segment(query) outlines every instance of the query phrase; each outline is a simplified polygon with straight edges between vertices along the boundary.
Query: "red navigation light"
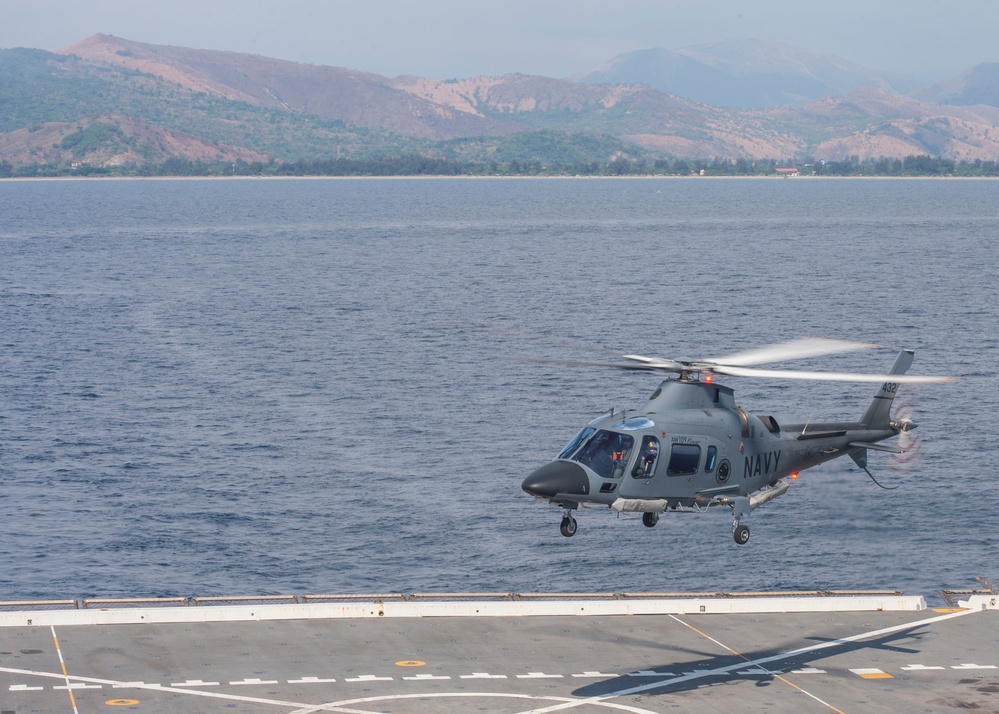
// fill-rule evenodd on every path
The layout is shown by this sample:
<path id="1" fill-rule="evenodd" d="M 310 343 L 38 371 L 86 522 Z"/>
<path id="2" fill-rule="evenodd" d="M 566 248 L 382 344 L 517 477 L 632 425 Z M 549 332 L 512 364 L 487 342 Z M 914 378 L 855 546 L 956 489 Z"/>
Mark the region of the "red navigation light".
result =
<path id="1" fill-rule="evenodd" d="M 713 375 L 711 374 L 707 374 L 704 379 L 705 384 L 711 384 L 713 381 Z"/>
<path id="2" fill-rule="evenodd" d="M 792 479 L 793 480 L 794 480 L 798 479 L 799 475 L 797 472 L 792 472 L 790 475 Z"/>

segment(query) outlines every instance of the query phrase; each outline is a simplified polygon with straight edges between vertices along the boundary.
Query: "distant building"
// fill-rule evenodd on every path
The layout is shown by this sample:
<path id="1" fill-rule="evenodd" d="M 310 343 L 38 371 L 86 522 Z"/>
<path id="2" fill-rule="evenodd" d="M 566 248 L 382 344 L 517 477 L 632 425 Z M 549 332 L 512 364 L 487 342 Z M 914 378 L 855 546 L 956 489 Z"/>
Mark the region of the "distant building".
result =
<path id="1" fill-rule="evenodd" d="M 795 177 L 799 175 L 797 167 L 789 167 L 785 168 L 776 168 L 775 170 L 778 175 L 785 177 Z"/>

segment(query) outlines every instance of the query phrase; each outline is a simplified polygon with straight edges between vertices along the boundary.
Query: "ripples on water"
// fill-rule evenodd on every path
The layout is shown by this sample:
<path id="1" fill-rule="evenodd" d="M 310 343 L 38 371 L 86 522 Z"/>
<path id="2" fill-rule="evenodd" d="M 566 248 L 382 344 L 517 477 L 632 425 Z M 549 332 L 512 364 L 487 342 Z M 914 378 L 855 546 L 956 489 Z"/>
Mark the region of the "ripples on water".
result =
<path id="1" fill-rule="evenodd" d="M 0 598 L 414 591 L 682 591 L 897 587 L 927 596 L 944 587 L 974 587 L 976 574 L 998 580 L 995 418 L 999 183 L 987 181 L 753 180 L 332 180 L 0 182 L 0 518 Z M 900 489 L 883 492 L 845 458 L 805 473 L 788 495 L 754 513 L 750 544 L 734 545 L 724 508 L 700 517 L 666 516 L 655 530 L 600 508 L 582 512 L 574 539 L 558 535 L 559 510 L 534 502 L 518 488 L 525 475 L 551 457 L 585 421 L 610 406 L 639 406 L 658 378 L 528 362 L 527 357 L 596 359 L 625 351 L 685 358 L 722 354 L 805 335 L 876 341 L 891 348 L 800 363 L 803 368 L 882 371 L 902 345 L 917 349 L 913 373 L 958 374 L 961 382 L 905 390 L 917 407 L 923 459 L 908 475 L 890 472 L 885 455 L 871 455 L 875 475 Z M 740 404 L 786 421 L 858 418 L 873 392 L 872 386 L 732 379 Z"/>

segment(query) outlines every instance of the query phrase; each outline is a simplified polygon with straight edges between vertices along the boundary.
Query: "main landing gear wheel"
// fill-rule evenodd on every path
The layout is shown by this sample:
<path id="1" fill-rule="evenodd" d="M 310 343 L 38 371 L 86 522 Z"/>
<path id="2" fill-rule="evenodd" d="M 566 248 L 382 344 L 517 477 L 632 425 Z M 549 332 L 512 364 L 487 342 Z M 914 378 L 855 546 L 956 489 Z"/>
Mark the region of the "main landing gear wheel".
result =
<path id="1" fill-rule="evenodd" d="M 642 521 L 645 526 L 649 528 L 656 526 L 659 520 L 659 514 L 652 512 L 645 512 L 642 517 Z"/>
<path id="2" fill-rule="evenodd" d="M 747 525 L 738 525 L 733 531 L 733 537 L 736 543 L 741 545 L 747 543 L 750 537 L 750 531 Z"/>
<path id="3" fill-rule="evenodd" d="M 561 521 L 560 530 L 561 534 L 566 537 L 571 537 L 576 533 L 577 527 L 577 521 L 570 515 L 565 515 Z"/>

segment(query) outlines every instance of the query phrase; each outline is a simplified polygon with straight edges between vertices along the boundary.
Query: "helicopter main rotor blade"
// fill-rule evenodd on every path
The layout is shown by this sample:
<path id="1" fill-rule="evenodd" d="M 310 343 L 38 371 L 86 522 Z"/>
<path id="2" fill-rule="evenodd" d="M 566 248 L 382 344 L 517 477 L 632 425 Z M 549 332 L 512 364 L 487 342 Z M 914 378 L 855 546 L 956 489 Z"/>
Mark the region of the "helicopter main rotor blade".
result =
<path id="1" fill-rule="evenodd" d="M 674 360 L 638 355 L 629 354 L 621 356 L 625 359 L 631 360 L 640 364 L 624 368 L 653 370 L 658 370 L 672 372 L 681 372 L 686 366 L 682 363 Z"/>
<path id="2" fill-rule="evenodd" d="M 818 372 L 809 371 L 756 369 L 730 365 L 718 365 L 710 367 L 712 372 L 723 374 L 737 376 L 828 381 L 863 382 L 886 382 L 912 384 L 921 384 L 958 381 L 953 377 L 906 375 L 884 375 L 852 373 Z"/>
<path id="3" fill-rule="evenodd" d="M 680 372 L 680 365 L 672 366 L 665 361 L 652 358 L 646 358 L 642 361 L 630 362 L 618 362 L 564 359 L 532 359 L 527 361 L 540 364 L 551 364 L 571 366 L 594 367 L 636 371 L 659 371 Z"/>
<path id="4" fill-rule="evenodd" d="M 807 380 L 857 382 L 882 382 L 913 384 L 922 384 L 958 381 L 953 377 L 906 375 L 897 374 L 893 375 L 752 368 L 752 365 L 833 354 L 873 348 L 879 345 L 854 341 L 822 338 L 805 338 L 711 359 L 683 361 L 632 354 L 622 355 L 623 362 L 554 359 L 546 360 L 531 360 L 543 363 L 608 368 L 633 371 L 664 372 L 683 375 L 688 373 L 719 374 L 736 376 Z"/>
<path id="5" fill-rule="evenodd" d="M 854 341 L 822 338 L 805 338 L 738 353 L 722 357 L 698 361 L 694 364 L 747 366 L 847 352 L 878 347 L 879 345 Z"/>

